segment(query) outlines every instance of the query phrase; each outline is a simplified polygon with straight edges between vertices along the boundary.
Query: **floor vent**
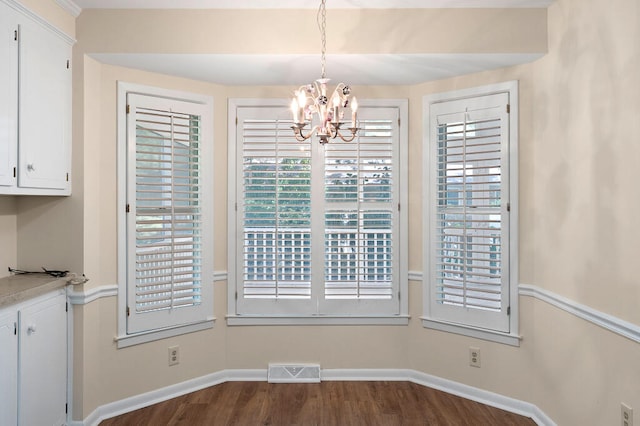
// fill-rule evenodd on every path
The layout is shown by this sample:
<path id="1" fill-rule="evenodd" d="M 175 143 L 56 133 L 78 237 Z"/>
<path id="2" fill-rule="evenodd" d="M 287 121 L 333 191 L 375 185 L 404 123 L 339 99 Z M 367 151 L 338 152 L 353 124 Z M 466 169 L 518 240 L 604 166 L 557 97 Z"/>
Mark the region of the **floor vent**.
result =
<path id="1" fill-rule="evenodd" d="M 320 364 L 269 364 L 268 373 L 268 383 L 320 383 Z"/>

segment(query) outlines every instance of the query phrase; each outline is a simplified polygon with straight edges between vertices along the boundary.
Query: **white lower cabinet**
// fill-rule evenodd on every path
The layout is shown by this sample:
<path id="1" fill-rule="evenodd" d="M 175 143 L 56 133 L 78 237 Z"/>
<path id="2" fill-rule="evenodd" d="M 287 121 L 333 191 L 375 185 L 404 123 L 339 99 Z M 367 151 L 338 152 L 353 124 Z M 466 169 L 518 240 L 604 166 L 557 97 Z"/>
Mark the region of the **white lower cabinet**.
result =
<path id="1" fill-rule="evenodd" d="M 17 311 L 9 309 L 4 310 L 0 310 L 0 425 L 13 425 L 17 424 L 17 385 L 18 363 L 18 347 L 17 324 L 18 318 Z"/>
<path id="2" fill-rule="evenodd" d="M 61 290 L 15 305 L 0 310 L 0 358 L 3 367 L 0 371 L 0 425 L 44 426 L 65 425 L 67 417 L 67 314 L 66 295 Z"/>

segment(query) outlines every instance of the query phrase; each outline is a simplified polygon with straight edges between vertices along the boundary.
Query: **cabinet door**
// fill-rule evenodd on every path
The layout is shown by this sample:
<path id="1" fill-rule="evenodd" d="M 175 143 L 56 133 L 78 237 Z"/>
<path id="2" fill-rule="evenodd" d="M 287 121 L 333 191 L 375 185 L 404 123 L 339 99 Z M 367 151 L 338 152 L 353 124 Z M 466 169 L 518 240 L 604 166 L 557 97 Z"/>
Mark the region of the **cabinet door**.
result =
<path id="1" fill-rule="evenodd" d="M 14 186 L 16 181 L 13 171 L 16 164 L 17 128 L 18 96 L 18 50 L 17 33 L 18 27 L 16 13 L 6 4 L 0 3 L 0 186 Z"/>
<path id="2" fill-rule="evenodd" d="M 17 425 L 17 382 L 18 360 L 18 336 L 16 335 L 17 321 L 17 310 L 0 310 L 0 425 Z"/>
<path id="3" fill-rule="evenodd" d="M 71 111 L 71 71 L 68 65 L 71 58 L 71 47 L 63 40 L 40 25 L 26 19 L 20 24 L 19 35 L 19 62 L 19 94 L 20 100 L 19 107 L 18 186 L 26 188 L 68 189 L 68 175 L 70 171 Z"/>
<path id="4" fill-rule="evenodd" d="M 58 425 L 65 424 L 66 414 L 67 388 L 66 384 L 67 370 L 67 340 L 66 297 L 61 294 L 21 309 L 20 314 L 20 332 L 19 382 L 18 410 L 19 425 Z"/>

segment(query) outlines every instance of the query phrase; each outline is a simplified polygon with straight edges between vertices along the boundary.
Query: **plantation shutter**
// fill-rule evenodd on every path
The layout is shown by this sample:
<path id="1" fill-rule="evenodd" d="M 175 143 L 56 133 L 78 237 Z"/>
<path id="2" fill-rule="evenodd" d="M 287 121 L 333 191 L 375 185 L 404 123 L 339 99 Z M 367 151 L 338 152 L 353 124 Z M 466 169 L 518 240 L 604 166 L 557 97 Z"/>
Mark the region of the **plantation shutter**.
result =
<path id="1" fill-rule="evenodd" d="M 239 132 L 241 150 L 238 179 L 240 198 L 239 214 L 240 218 L 238 253 L 237 259 L 241 261 L 241 295 L 238 305 L 238 313 L 295 314 L 308 312 L 311 305 L 311 148 L 310 141 L 297 142 L 291 129 L 291 117 L 287 108 L 274 113 L 272 109 L 250 108 L 239 111 Z"/>
<path id="2" fill-rule="evenodd" d="M 127 224 L 128 256 L 127 332 L 132 333 L 189 323 L 205 319 L 208 313 L 204 311 L 203 297 L 209 297 L 203 275 L 203 240 L 210 238 L 204 234 L 203 183 L 201 166 L 202 144 L 202 121 L 205 108 L 198 104 L 136 94 L 128 94 L 127 136 L 128 152 Z"/>
<path id="3" fill-rule="evenodd" d="M 396 243 L 399 234 L 398 205 L 400 192 L 397 165 L 399 155 L 398 108 L 361 108 L 359 112 L 360 135 L 352 142 L 346 143 L 336 139 L 322 146 L 315 136 L 302 142 L 296 140 L 291 129 L 291 113 L 287 107 L 243 107 L 237 109 L 236 193 L 238 198 L 236 217 L 236 275 L 238 279 L 235 313 L 242 315 L 304 316 L 321 315 L 351 316 L 356 315 L 395 315 L 399 313 L 399 260 Z"/>
<path id="4" fill-rule="evenodd" d="M 398 231 L 398 198 L 399 190 L 397 174 L 398 154 L 398 110 L 390 108 L 363 108 L 359 113 L 359 131 L 357 139 L 351 143 L 337 142 L 325 145 L 324 162 L 324 280 L 324 311 L 329 313 L 344 312 L 359 314 L 382 312 L 389 314 L 398 313 L 398 258 L 394 245 Z"/>
<path id="5" fill-rule="evenodd" d="M 431 186 L 433 196 L 432 201 L 431 312 L 434 317 L 453 322 L 471 324 L 478 327 L 509 332 L 508 308 L 509 298 L 508 143 L 508 94 L 499 94 L 432 105 L 431 115 L 432 157 L 434 161 Z"/>

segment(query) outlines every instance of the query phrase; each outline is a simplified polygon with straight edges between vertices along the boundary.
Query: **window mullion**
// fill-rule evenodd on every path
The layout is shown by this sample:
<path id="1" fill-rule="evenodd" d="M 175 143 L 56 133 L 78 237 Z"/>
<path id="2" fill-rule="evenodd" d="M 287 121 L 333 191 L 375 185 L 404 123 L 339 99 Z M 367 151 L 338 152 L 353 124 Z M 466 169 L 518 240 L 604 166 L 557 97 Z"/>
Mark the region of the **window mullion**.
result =
<path id="1" fill-rule="evenodd" d="M 312 256 L 311 265 L 311 290 L 312 300 L 315 304 L 315 315 L 322 313 L 321 307 L 324 303 L 325 297 L 324 279 L 325 275 L 325 209 L 326 211 L 324 174 L 325 164 L 325 149 L 323 145 L 314 140 L 311 144 L 311 253 L 316 254 Z"/>
<path id="2" fill-rule="evenodd" d="M 281 258 L 283 254 L 281 251 L 279 235 L 280 229 L 280 220 L 279 216 L 280 208 L 280 182 L 281 162 L 279 132 L 277 124 L 278 120 L 275 120 L 276 128 L 274 132 L 275 144 L 275 150 L 274 154 L 275 160 L 275 185 L 274 189 L 275 193 L 274 208 L 274 231 L 273 236 L 274 258 L 274 274 L 275 296 L 277 301 L 281 296 L 280 274 L 281 268 Z"/>
<path id="3" fill-rule="evenodd" d="M 356 151 L 357 176 L 358 188 L 358 194 L 356 199 L 355 206 L 357 221 L 356 237 L 358 258 L 358 263 L 356 279 L 357 297 L 361 298 L 362 283 L 364 282 L 365 274 L 365 264 L 366 260 L 365 247 L 363 241 L 364 236 L 363 229 L 363 219 L 361 209 L 361 202 L 364 190 L 364 178 L 361 172 L 361 153 L 360 144 L 358 143 Z M 356 142 L 360 141 L 359 136 Z"/>
<path id="4" fill-rule="evenodd" d="M 171 154 L 170 172 L 171 192 L 170 196 L 171 202 L 171 243 L 170 243 L 172 255 L 170 261 L 171 273 L 171 308 L 174 308 L 175 298 L 175 249 L 175 225 L 176 227 L 175 218 L 175 142 L 175 129 L 174 114 L 170 112 L 170 138 L 171 142 L 170 146 Z"/>
<path id="5" fill-rule="evenodd" d="M 468 290 L 467 285 L 468 276 L 467 272 L 468 237 L 467 208 L 468 204 L 467 195 L 467 159 L 467 127 L 468 123 L 467 120 L 468 116 L 466 112 L 463 115 L 462 140 L 462 192 L 461 196 L 462 202 L 462 214 L 463 238 L 462 242 L 463 250 L 461 254 L 463 264 L 462 267 L 462 305 L 466 307 L 467 303 Z"/>

